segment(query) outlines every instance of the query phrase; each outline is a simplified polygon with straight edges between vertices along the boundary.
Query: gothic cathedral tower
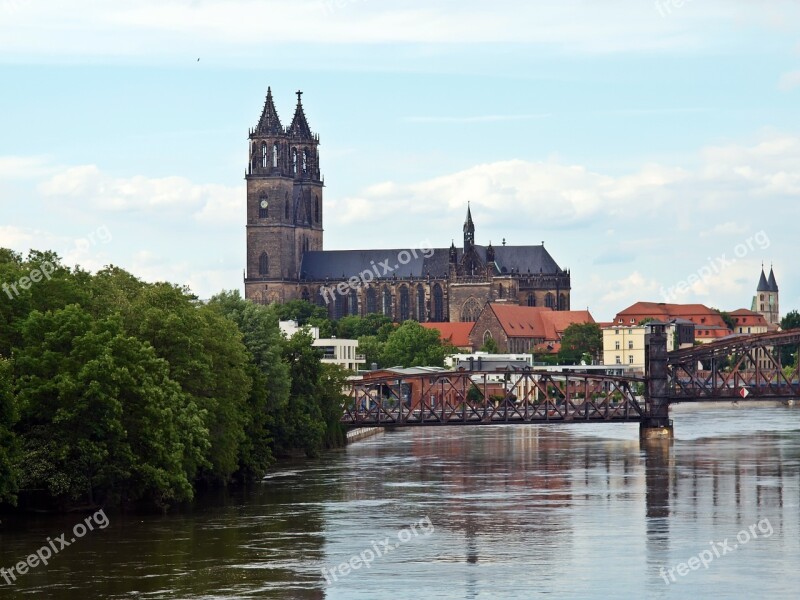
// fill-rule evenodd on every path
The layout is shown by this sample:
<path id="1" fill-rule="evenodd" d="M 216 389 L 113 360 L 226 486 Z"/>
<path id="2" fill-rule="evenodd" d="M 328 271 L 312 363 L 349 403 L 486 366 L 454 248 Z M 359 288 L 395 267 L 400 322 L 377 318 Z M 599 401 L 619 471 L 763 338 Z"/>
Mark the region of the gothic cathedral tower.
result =
<path id="1" fill-rule="evenodd" d="M 320 138 L 311 132 L 302 107 L 301 92 L 297 92 L 297 105 L 291 125 L 284 130 L 274 105 L 270 88 L 257 127 L 249 132 L 249 162 L 245 177 L 247 190 L 247 263 L 245 277 L 245 297 L 259 303 L 284 302 L 298 298 L 298 284 L 303 255 L 307 251 L 323 250 L 323 182 L 320 174 L 318 148 Z"/>

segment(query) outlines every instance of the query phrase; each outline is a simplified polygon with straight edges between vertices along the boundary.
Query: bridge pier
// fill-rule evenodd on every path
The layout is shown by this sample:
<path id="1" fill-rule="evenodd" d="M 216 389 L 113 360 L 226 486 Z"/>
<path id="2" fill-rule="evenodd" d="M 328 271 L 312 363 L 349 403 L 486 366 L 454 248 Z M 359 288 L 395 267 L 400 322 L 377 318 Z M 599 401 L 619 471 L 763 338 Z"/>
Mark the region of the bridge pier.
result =
<path id="1" fill-rule="evenodd" d="M 646 363 L 645 367 L 647 380 L 646 391 L 646 415 L 640 423 L 640 441 L 661 441 L 673 439 L 673 425 L 669 415 L 667 353 L 667 340 L 666 325 L 655 322 L 651 324 L 651 332 L 647 335 L 646 346 Z"/>

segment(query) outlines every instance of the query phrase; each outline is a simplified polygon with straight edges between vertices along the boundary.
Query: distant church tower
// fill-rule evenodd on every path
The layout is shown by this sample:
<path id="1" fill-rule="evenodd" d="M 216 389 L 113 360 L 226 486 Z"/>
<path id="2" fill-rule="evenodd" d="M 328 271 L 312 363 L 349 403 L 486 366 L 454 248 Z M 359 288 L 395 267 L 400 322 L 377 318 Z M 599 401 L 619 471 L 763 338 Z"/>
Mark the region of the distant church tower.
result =
<path id="1" fill-rule="evenodd" d="M 756 312 L 762 314 L 770 325 L 780 325 L 779 290 L 772 266 L 768 277 L 766 276 L 762 264 L 762 270 L 755 297 L 754 297 L 751 309 Z"/>
<path id="2" fill-rule="evenodd" d="M 308 251 L 323 250 L 323 183 L 320 173 L 318 147 L 320 138 L 311 132 L 302 105 L 302 92 L 297 91 L 297 104 L 291 125 L 284 129 L 275 108 L 270 88 L 257 127 L 249 132 L 249 161 L 245 176 L 247 191 L 247 262 L 244 282 L 246 298 L 260 303 L 285 302 L 298 297 L 298 285 L 303 254 Z"/>

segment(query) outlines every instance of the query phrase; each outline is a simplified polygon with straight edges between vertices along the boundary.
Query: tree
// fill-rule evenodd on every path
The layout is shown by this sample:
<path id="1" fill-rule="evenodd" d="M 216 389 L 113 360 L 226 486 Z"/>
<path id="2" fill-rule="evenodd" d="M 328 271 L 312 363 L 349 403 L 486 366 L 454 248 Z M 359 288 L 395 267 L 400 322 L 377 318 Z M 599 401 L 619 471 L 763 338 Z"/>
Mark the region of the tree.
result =
<path id="1" fill-rule="evenodd" d="M 791 346 L 781 346 L 781 364 L 785 366 L 797 366 L 798 356 L 800 348 Z M 785 331 L 797 329 L 800 329 L 800 314 L 796 309 L 786 314 L 780 322 L 781 329 Z"/>
<path id="2" fill-rule="evenodd" d="M 715 308 L 711 310 L 715 310 L 721 317 L 725 323 L 727 327 L 733 331 L 735 331 L 736 323 L 734 319 L 728 312 L 724 311 Z"/>
<path id="3" fill-rule="evenodd" d="M 451 345 L 442 343 L 439 330 L 423 328 L 417 321 L 406 321 L 390 334 L 383 349 L 382 364 L 389 366 L 400 366 L 404 367 L 419 366 L 444 366 L 444 358 L 454 351 Z"/>
<path id="4" fill-rule="evenodd" d="M 376 335 L 369 335 L 358 338 L 358 351 L 365 356 L 366 364 L 366 369 L 371 369 L 371 365 L 375 364 L 380 368 L 385 366 L 382 362 L 382 358 L 385 346 L 385 342 L 381 341 Z"/>
<path id="5" fill-rule="evenodd" d="M 0 358 L 0 504 L 6 502 L 16 504 L 16 497 L 18 477 L 16 465 L 17 453 L 17 442 L 12 429 L 16 419 L 16 408 L 12 388 L 12 373 L 11 364 L 8 360 Z"/>
<path id="6" fill-rule="evenodd" d="M 494 338 L 490 337 L 485 340 L 483 345 L 481 346 L 480 351 L 485 352 L 492 354 L 495 354 L 499 352 L 498 346 Z"/>
<path id="7" fill-rule="evenodd" d="M 297 322 L 299 326 L 309 325 L 311 320 L 328 320 L 328 311 L 323 307 L 316 305 L 304 300 L 293 300 L 283 304 L 274 304 L 270 306 L 275 312 L 279 320 L 293 320 Z"/>
<path id="8" fill-rule="evenodd" d="M 561 347 L 558 357 L 560 362 L 572 364 L 577 364 L 585 353 L 593 357 L 597 356 L 602 349 L 602 331 L 597 323 L 574 323 L 567 327 L 562 336 Z"/>
<path id="9" fill-rule="evenodd" d="M 800 329 L 800 313 L 796 310 L 792 310 L 784 316 L 780 323 L 781 329 L 785 331 L 790 330 L 796 329 Z"/>

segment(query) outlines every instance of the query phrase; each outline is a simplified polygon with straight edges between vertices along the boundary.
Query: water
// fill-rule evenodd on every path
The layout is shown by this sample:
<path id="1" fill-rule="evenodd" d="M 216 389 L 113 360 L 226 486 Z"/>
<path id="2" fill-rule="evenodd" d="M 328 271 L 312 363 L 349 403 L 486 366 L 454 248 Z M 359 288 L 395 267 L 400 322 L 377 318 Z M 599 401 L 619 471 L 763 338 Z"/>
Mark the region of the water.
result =
<path id="1" fill-rule="evenodd" d="M 92 531 L 9 586 L 0 587 L 0 598 L 117 599 L 146 598 L 413 599 L 598 598 L 797 598 L 800 581 L 797 559 L 800 554 L 800 409 L 776 406 L 740 407 L 705 405 L 673 408 L 676 440 L 670 449 L 640 451 L 637 425 L 436 427 L 407 430 L 377 436 L 320 459 L 280 466 L 268 480 L 248 491 L 202 498 L 191 511 L 163 516 L 125 517 L 109 513 L 110 526 Z M 83 519 L 85 514 L 7 521 L 0 530 L 0 567 L 10 567 Z M 346 574 L 337 566 L 358 556 L 371 561 Z M 394 548 L 381 557 L 384 541 Z"/>

